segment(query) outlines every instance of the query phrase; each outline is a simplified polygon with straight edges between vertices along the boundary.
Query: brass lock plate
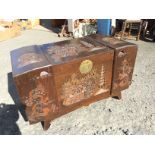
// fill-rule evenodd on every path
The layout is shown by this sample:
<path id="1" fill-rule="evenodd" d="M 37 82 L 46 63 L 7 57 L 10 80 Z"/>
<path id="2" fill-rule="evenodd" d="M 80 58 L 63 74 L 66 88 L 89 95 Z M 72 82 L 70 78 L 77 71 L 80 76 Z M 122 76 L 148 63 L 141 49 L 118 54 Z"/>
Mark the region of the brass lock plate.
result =
<path id="1" fill-rule="evenodd" d="M 93 62 L 90 60 L 85 60 L 81 62 L 79 69 L 81 74 L 86 74 L 88 73 L 92 70 L 93 66 Z"/>

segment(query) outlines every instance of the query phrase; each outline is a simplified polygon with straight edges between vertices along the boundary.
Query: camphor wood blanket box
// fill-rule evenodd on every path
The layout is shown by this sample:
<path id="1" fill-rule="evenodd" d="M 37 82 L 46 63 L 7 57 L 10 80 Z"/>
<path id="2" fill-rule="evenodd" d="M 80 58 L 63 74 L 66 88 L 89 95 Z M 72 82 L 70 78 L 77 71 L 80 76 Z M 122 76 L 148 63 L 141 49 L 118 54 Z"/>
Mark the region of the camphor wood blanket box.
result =
<path id="1" fill-rule="evenodd" d="M 95 35 L 91 35 L 83 38 L 64 41 L 37 46 L 35 45 L 18 49 L 11 52 L 11 56 L 13 75 L 14 80 L 19 95 L 22 102 L 25 106 L 28 119 L 31 124 L 39 122 L 43 122 L 45 131 L 49 128 L 51 120 L 83 106 L 87 106 L 91 103 L 111 96 L 120 98 L 122 90 L 127 88 L 131 83 L 132 76 L 137 50 L 137 46 L 133 44 L 118 40 L 110 37 L 105 37 L 97 34 Z"/>

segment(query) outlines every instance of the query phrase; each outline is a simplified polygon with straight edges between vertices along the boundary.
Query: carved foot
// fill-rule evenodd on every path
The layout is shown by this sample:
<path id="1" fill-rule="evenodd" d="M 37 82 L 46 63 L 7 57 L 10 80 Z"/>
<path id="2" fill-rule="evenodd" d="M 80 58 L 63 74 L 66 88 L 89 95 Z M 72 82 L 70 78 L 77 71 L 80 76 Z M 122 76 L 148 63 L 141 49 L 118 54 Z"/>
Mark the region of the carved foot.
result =
<path id="1" fill-rule="evenodd" d="M 50 125 L 50 121 L 42 121 L 41 123 L 43 127 L 44 131 L 48 130 L 51 124 Z"/>
<path id="2" fill-rule="evenodd" d="M 120 92 L 113 94 L 112 97 L 113 98 L 120 100 L 122 98 L 121 91 Z"/>

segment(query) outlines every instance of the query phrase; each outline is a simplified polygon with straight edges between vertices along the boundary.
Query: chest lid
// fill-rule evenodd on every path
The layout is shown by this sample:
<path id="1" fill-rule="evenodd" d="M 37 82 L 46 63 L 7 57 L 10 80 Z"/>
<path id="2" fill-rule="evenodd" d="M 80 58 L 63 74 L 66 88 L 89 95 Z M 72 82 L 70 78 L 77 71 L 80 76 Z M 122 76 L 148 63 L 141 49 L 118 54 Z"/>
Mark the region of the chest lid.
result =
<path id="1" fill-rule="evenodd" d="M 95 40 L 100 43 L 111 48 L 116 49 L 121 48 L 127 46 L 137 46 L 135 44 L 131 43 L 121 40 L 117 39 L 117 38 L 106 36 L 99 34 L 94 34 L 96 35 L 93 34 L 86 37 L 90 38 L 88 39 Z"/>
<path id="2" fill-rule="evenodd" d="M 69 40 L 53 43 L 45 44 L 41 46 L 42 50 L 51 64 L 53 65 L 57 64 L 61 64 L 67 62 L 77 59 L 89 56 L 95 54 L 95 53 L 104 52 L 105 48 L 106 49 L 108 48 L 104 45 L 88 38 L 78 38 L 80 39 L 75 39 Z"/>
<path id="3" fill-rule="evenodd" d="M 13 74 L 14 76 L 25 73 L 26 72 L 28 72 L 37 68 L 40 68 L 44 66 L 48 66 L 49 64 L 49 63 L 41 50 L 39 46 L 35 45 L 31 46 L 24 47 L 11 51 L 11 56 L 12 68 Z"/>
<path id="4" fill-rule="evenodd" d="M 106 52 L 110 50 L 110 49 L 103 44 L 91 39 L 87 37 L 84 37 L 84 38 L 68 40 L 54 43 L 45 44 L 38 46 L 36 45 L 24 47 L 17 49 L 11 52 L 11 57 L 13 74 L 14 76 L 18 75 L 45 67 L 51 66 L 54 65 L 67 63 L 72 61 L 73 60 L 80 59 L 93 55 Z"/>

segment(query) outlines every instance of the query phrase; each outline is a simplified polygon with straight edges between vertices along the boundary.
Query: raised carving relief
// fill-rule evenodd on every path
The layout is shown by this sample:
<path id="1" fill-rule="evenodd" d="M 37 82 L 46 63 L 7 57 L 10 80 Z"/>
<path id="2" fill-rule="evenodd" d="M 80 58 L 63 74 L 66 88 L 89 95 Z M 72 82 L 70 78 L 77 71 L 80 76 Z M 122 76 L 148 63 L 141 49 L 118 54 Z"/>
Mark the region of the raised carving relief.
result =
<path id="1" fill-rule="evenodd" d="M 30 108 L 31 108 L 31 113 L 29 117 L 30 120 L 37 120 L 43 117 L 46 117 L 50 112 L 50 106 L 51 106 L 53 101 L 49 100 L 49 95 L 47 91 L 48 91 L 47 85 L 48 86 L 49 86 L 47 82 L 46 85 L 42 83 L 43 81 L 44 80 L 48 82 L 48 80 L 46 78 L 42 79 L 42 75 L 40 79 L 40 77 L 35 79 L 34 82 L 36 83 L 35 85 L 36 87 L 34 89 L 30 90 L 26 100 L 25 101 L 26 106 Z"/>
<path id="2" fill-rule="evenodd" d="M 86 99 L 92 96 L 98 95 L 105 92 L 109 91 L 107 88 L 105 80 L 105 76 L 104 65 L 102 65 L 100 70 L 94 67 L 89 73 L 85 74 L 79 74 L 73 73 L 71 77 L 62 85 L 62 94 L 61 98 L 62 98 L 63 105 L 68 106 L 78 102 L 84 99 Z"/>
<path id="3" fill-rule="evenodd" d="M 102 40 L 109 43 L 114 45 L 117 44 L 123 43 L 123 41 L 115 39 L 116 38 L 109 37 L 105 37 L 103 38 L 102 39 Z"/>
<path id="4" fill-rule="evenodd" d="M 95 45 L 87 40 L 83 40 L 85 39 L 81 40 L 79 44 L 75 43 L 66 44 L 60 45 L 55 45 L 49 46 L 47 49 L 49 55 L 50 53 L 51 58 L 56 62 L 62 61 L 61 60 L 62 58 L 71 57 L 71 56 L 75 56 L 79 55 L 79 53 L 97 50 L 102 48 L 103 46 L 100 45 L 100 46 Z"/>
<path id="5" fill-rule="evenodd" d="M 120 87 L 122 87 L 126 85 L 129 85 L 130 83 L 130 75 L 132 71 L 132 66 L 131 68 L 129 62 L 125 59 L 122 63 L 122 65 L 120 69 L 121 69 L 121 73 L 120 71 L 119 76 L 120 84 L 119 82 Z"/>
<path id="6" fill-rule="evenodd" d="M 39 62 L 43 61 L 42 60 L 42 59 L 40 55 L 35 53 L 26 53 L 22 55 L 18 58 L 18 67 L 23 67 L 27 65 Z"/>
<path id="7" fill-rule="evenodd" d="M 80 49 L 81 47 L 77 45 L 71 44 L 63 44 L 62 46 L 58 46 L 56 45 L 48 47 L 47 51 L 49 51 L 47 52 L 51 55 L 51 59 L 52 57 L 56 62 L 61 60 L 61 58 L 63 58 L 71 56 L 77 56 L 80 51 Z"/>
<path id="8" fill-rule="evenodd" d="M 131 84 L 130 77 L 132 70 L 133 69 L 127 59 L 124 59 L 122 62 L 122 63 L 119 69 L 119 73 L 117 83 L 114 83 L 114 87 L 113 88 L 115 89 L 119 87 L 123 87 L 127 86 Z"/>
<path id="9" fill-rule="evenodd" d="M 100 88 L 95 94 L 95 95 L 99 95 L 100 94 L 108 91 L 108 89 L 106 89 L 106 85 L 105 74 L 105 69 L 103 65 L 102 65 L 100 74 L 99 87 Z"/>

